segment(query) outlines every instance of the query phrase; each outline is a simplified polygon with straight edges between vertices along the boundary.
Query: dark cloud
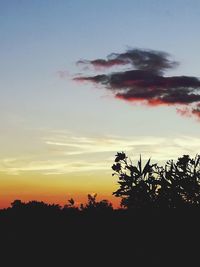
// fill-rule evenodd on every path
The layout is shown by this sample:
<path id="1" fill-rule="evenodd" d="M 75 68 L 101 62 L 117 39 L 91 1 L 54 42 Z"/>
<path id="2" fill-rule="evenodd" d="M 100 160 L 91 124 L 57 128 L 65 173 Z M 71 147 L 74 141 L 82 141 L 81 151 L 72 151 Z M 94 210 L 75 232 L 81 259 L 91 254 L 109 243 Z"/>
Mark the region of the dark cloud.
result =
<path id="1" fill-rule="evenodd" d="M 169 69 L 173 68 L 178 65 L 178 63 L 174 61 L 170 60 L 170 56 L 167 53 L 159 51 L 147 50 L 131 49 L 124 53 L 119 54 L 115 53 L 111 54 L 108 58 L 121 60 L 129 63 L 134 67 L 139 70 L 149 71 L 152 72 L 157 73 L 161 73 L 167 69 Z"/>
<path id="2" fill-rule="evenodd" d="M 82 65 L 80 64 L 87 65 L 91 65 L 95 67 L 96 68 L 107 68 L 119 65 L 125 65 L 129 64 L 129 62 L 124 60 L 116 59 L 107 60 L 101 59 L 98 59 L 90 61 L 84 60 L 80 60 L 76 63 L 79 65 L 79 64 Z"/>
<path id="3" fill-rule="evenodd" d="M 181 108 L 177 108 L 177 112 L 182 116 L 186 117 L 190 117 L 189 118 L 194 116 L 195 117 L 200 121 L 200 108 L 198 106 L 200 105 L 195 106 L 197 107 L 186 107 L 179 109 Z"/>
<path id="4" fill-rule="evenodd" d="M 110 54 L 107 58 L 107 60 L 103 59 L 99 59 L 88 61 L 90 60 L 79 60 L 76 64 L 91 65 L 95 67 L 102 67 L 107 68 L 119 65 L 127 65 L 129 64 L 134 68 L 138 70 L 142 70 L 149 71 L 156 73 L 161 73 L 167 69 L 169 69 L 173 68 L 178 65 L 178 62 L 170 60 L 170 56 L 167 53 L 159 51 L 149 50 L 131 49 L 127 51 L 127 52 L 119 54 L 120 53 L 114 53 Z"/>
<path id="5" fill-rule="evenodd" d="M 195 108 L 191 110 L 192 115 L 196 116 L 200 121 L 200 108 Z"/>
<path id="6" fill-rule="evenodd" d="M 197 77 L 183 76 L 164 76 L 164 74 L 167 69 L 171 69 L 178 65 L 178 63 L 170 59 L 170 55 L 164 52 L 147 50 L 132 49 L 120 54 L 115 53 L 108 56 L 106 60 L 100 59 L 89 61 L 79 61 L 78 64 L 90 64 L 96 67 L 102 67 L 107 68 L 112 66 L 129 64 L 129 69 L 131 65 L 132 67 L 131 71 L 126 69 L 118 72 L 112 72 L 104 74 L 91 76 L 76 77 L 75 80 L 92 82 L 96 84 L 100 84 L 112 92 L 116 98 L 132 102 L 137 102 L 146 104 L 151 106 L 168 105 L 185 105 L 184 109 L 177 109 L 178 113 L 184 116 L 195 116 L 200 118 L 200 81 Z"/>

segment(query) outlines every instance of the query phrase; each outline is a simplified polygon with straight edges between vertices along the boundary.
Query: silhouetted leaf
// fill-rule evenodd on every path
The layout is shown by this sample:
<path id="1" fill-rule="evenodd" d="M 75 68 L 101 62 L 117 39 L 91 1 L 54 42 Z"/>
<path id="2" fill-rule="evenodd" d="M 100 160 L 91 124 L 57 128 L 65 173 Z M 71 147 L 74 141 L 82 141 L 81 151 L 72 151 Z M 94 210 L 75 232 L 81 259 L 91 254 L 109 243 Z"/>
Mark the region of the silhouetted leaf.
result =
<path id="1" fill-rule="evenodd" d="M 139 158 L 138 165 L 140 174 L 142 174 L 142 165 L 141 154 L 140 156 L 140 160 Z"/>
<path id="2" fill-rule="evenodd" d="M 123 152 L 119 153 L 116 153 L 118 154 L 114 156 L 116 156 L 115 161 L 116 162 L 118 162 L 122 160 L 126 159 L 126 154 Z"/>
<path id="3" fill-rule="evenodd" d="M 119 163 L 114 164 L 112 165 L 112 169 L 117 172 L 119 172 L 121 169 L 121 164 Z"/>
<path id="4" fill-rule="evenodd" d="M 148 163 L 150 163 L 150 159 L 149 159 L 146 164 L 144 168 L 142 174 L 143 172 L 144 177 L 145 177 L 147 173 L 151 170 L 151 165 Z"/>

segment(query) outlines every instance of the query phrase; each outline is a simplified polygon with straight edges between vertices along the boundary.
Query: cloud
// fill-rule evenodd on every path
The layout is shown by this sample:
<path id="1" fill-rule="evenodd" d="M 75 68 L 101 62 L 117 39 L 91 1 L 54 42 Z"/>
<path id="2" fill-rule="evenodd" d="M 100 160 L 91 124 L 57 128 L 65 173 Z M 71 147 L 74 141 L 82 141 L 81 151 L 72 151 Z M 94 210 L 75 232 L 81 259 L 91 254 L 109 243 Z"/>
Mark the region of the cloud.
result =
<path id="1" fill-rule="evenodd" d="M 146 160 L 151 157 L 153 161 L 162 163 L 171 158 L 175 159 L 181 155 L 188 154 L 195 156 L 196 151 L 200 150 L 200 142 L 199 138 L 194 136 L 192 137 L 183 136 L 175 137 L 149 136 L 126 136 L 122 137 L 116 136 L 93 137 L 87 136 L 74 136 L 73 134 L 60 132 L 62 133 L 52 133 L 42 139 L 46 148 L 44 151 L 34 155 L 32 154 L 19 157 L 12 157 L 0 158 L 0 172 L 6 173 L 10 175 L 30 174 L 34 173 L 46 175 L 58 175 L 85 172 L 85 173 L 102 172 L 112 173 L 111 167 L 113 163 L 115 154 L 120 151 L 126 152 L 132 159 L 137 161 L 140 154 L 141 154 L 143 159 Z M 56 148 L 57 153 L 54 152 Z"/>
<path id="2" fill-rule="evenodd" d="M 165 76 L 164 74 L 168 69 L 172 69 L 178 65 L 178 62 L 171 60 L 170 55 L 164 52 L 149 50 L 132 49 L 120 54 L 115 53 L 108 56 L 106 60 L 102 59 L 92 60 L 91 61 L 85 60 L 78 61 L 79 64 L 89 64 L 95 67 L 98 66 L 106 68 L 106 69 L 112 66 L 129 64 L 129 69 L 124 69 L 120 71 L 90 76 L 78 76 L 73 79 L 77 81 L 86 81 L 101 85 L 112 93 L 116 99 L 124 100 L 130 102 L 135 102 L 151 106 L 160 106 L 164 105 L 173 106 L 177 106 L 181 105 L 183 107 L 177 109 L 178 114 L 189 117 L 195 116 L 200 119 L 200 80 L 196 77 L 181 75 L 183 76 Z"/>
<path id="3" fill-rule="evenodd" d="M 58 175 L 63 174 L 71 173 L 88 172 L 98 171 L 105 170 L 103 171 L 110 169 L 106 162 L 90 160 L 81 159 L 77 157 L 72 159 L 71 161 L 68 154 L 64 155 L 59 158 L 55 158 L 50 160 L 46 159 L 40 159 L 38 160 L 33 157 L 16 158 L 14 159 L 12 158 L 0 159 L 0 172 L 2 172 L 11 175 L 19 175 L 25 173 L 37 173 L 45 175 L 56 174 Z"/>
<path id="4" fill-rule="evenodd" d="M 198 107 L 193 109 L 192 109 L 191 113 L 193 113 L 191 114 L 195 116 L 199 119 L 197 120 L 200 120 L 200 108 Z"/>
<path id="5" fill-rule="evenodd" d="M 76 63 L 79 65 L 80 64 L 87 65 L 91 65 L 98 68 L 98 67 L 109 68 L 115 66 L 122 65 L 120 66 L 126 65 L 130 65 L 135 68 L 139 70 L 149 71 L 159 74 L 157 73 L 162 73 L 165 69 L 170 69 L 178 65 L 178 62 L 170 60 L 170 56 L 167 53 L 159 51 L 149 50 L 133 49 L 129 50 L 124 53 L 118 54 L 120 53 L 113 53 L 109 55 L 108 56 L 106 60 L 104 59 L 99 59 L 88 61 L 90 60 L 80 60 Z"/>
<path id="6" fill-rule="evenodd" d="M 85 155 L 84 157 L 92 155 L 96 154 L 95 158 L 99 157 L 97 154 L 105 153 L 109 153 L 113 154 L 119 150 L 129 151 L 133 149 L 133 147 L 141 146 L 142 141 L 143 146 L 155 146 L 163 142 L 164 138 L 158 138 L 148 137 L 136 138 L 138 137 L 131 138 L 125 137 L 127 138 L 122 139 L 118 137 L 107 136 L 99 138 L 95 137 L 91 138 L 81 137 L 72 137 L 68 136 L 64 138 L 58 136 L 55 138 L 48 138 L 45 142 L 48 146 L 58 147 L 63 150 L 64 154 L 68 156 L 75 155 Z"/>
<path id="7" fill-rule="evenodd" d="M 77 65 L 91 65 L 96 68 L 94 69 L 109 68 L 115 66 L 117 66 L 126 65 L 130 63 L 130 62 L 124 60 L 118 59 L 113 59 L 107 60 L 101 59 L 97 59 L 92 61 L 84 60 L 79 60 L 77 63 Z"/>

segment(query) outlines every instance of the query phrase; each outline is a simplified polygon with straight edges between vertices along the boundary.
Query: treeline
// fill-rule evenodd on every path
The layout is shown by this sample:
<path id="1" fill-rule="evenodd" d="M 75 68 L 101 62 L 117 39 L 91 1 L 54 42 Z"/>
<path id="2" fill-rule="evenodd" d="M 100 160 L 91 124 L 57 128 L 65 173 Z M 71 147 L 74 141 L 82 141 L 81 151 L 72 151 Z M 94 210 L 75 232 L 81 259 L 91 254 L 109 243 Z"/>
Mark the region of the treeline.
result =
<path id="1" fill-rule="evenodd" d="M 112 167 L 113 172 L 112 176 L 117 176 L 119 187 L 113 194 L 115 196 L 121 198 L 121 208 L 117 209 L 120 213 L 127 211 L 131 212 L 136 210 L 145 209 L 167 209 L 194 208 L 200 207 L 200 155 L 196 155 L 196 157 L 192 158 L 188 155 L 184 155 L 176 160 L 178 161 L 170 160 L 163 166 L 159 166 L 157 163 L 151 164 L 150 159 L 144 164 L 143 163 L 141 157 L 135 165 L 132 161 L 124 152 L 119 152 L 115 157 L 115 161 Z M 0 211 L 1 213 L 12 212 L 26 212 L 30 211 L 34 212 L 38 211 L 59 212 L 74 214 L 87 213 L 110 213 L 117 210 L 113 209 L 112 203 L 105 199 L 97 201 L 97 194 L 88 194 L 87 203 L 77 206 L 73 198 L 69 199 L 67 203 L 62 207 L 57 204 L 48 204 L 41 201 L 30 201 L 26 203 L 19 200 L 14 200 L 9 208 Z"/>
<path id="2" fill-rule="evenodd" d="M 96 200 L 97 194 L 92 195 L 88 193 L 87 199 L 87 203 L 83 204 L 78 205 L 80 206 L 75 205 L 75 201 L 73 198 L 69 199 L 67 203 L 63 207 L 58 204 L 48 204 L 42 201 L 37 201 L 35 200 L 27 202 L 23 202 L 20 200 L 15 200 L 11 203 L 11 207 L 1 210 L 2 213 L 10 212 L 14 211 L 15 212 L 26 212 L 30 211 L 35 212 L 39 211 L 43 212 L 47 211 L 52 212 L 59 212 L 75 214 L 81 213 L 94 212 L 106 212 L 113 211 L 113 208 L 112 203 L 107 200 L 104 199 L 99 201 Z"/>
<path id="3" fill-rule="evenodd" d="M 30 201 L 26 203 L 20 200 L 16 200 L 11 203 L 11 207 L 0 211 L 1 260 L 2 266 L 74 266 L 85 265 L 89 262 L 93 265 L 97 263 L 102 266 L 112 265 L 119 264 L 123 266 L 131 264 L 135 266 L 161 266 L 165 263 L 170 266 L 174 264 L 174 258 L 178 259 L 179 266 L 181 258 L 187 266 L 195 265 L 193 259 L 198 258 L 199 252 L 196 244 L 200 237 L 199 227 L 200 223 L 199 209 L 200 205 L 200 159 L 198 155 L 193 159 L 186 155 L 181 157 L 176 161 L 169 160 L 163 167 L 156 164 L 151 164 L 149 159 L 143 166 L 141 157 L 136 165 L 122 152 L 116 155 L 115 162 L 112 167 L 114 179 L 117 175 L 119 187 L 113 194 L 121 199 L 121 208 L 113 209 L 112 204 L 107 200 L 97 201 L 97 195 L 88 195 L 87 203 L 76 206 L 74 199 L 70 199 L 63 207 L 57 204 L 49 204 L 38 201 Z"/>

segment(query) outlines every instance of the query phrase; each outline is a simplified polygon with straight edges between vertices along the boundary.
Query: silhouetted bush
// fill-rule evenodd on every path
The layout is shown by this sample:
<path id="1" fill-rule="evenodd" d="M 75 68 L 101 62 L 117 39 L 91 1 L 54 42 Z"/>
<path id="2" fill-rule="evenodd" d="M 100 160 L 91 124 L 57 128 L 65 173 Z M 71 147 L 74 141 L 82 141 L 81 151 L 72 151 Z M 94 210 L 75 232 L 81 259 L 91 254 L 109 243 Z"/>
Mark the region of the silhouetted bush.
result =
<path id="1" fill-rule="evenodd" d="M 111 203 L 107 200 L 103 199 L 105 200 L 98 201 L 96 200 L 97 194 L 91 195 L 92 194 L 88 194 L 88 201 L 85 205 L 81 204 L 80 209 L 82 212 L 91 213 L 107 213 L 113 211 L 112 203 Z"/>
<path id="2" fill-rule="evenodd" d="M 121 205 L 128 208 L 133 208 L 131 207 L 139 208 L 150 207 L 154 206 L 155 200 L 156 200 L 156 196 L 155 192 L 156 188 L 155 180 L 156 180 L 155 174 L 155 170 L 156 164 L 150 165 L 150 159 L 142 169 L 142 162 L 141 157 L 138 162 L 137 166 L 133 165 L 130 159 L 123 153 L 117 153 L 115 160 L 116 163 L 111 167 L 115 171 L 112 175 L 118 175 L 120 187 L 117 191 L 113 193 L 116 197 L 122 197 Z"/>
<path id="3" fill-rule="evenodd" d="M 142 169 L 142 163 L 141 156 L 136 166 L 132 162 L 124 152 L 121 153 L 117 153 L 115 160 L 115 164 L 111 167 L 114 171 L 113 175 L 117 175 L 119 180 L 118 182 L 120 185 L 119 189 L 112 193 L 117 197 L 122 197 L 121 206 L 128 208 L 171 208 L 194 207 L 198 207 L 200 204 L 200 156 L 198 155 L 193 159 L 186 155 L 184 155 L 175 162 L 172 160 L 167 161 L 164 167 L 161 167 L 156 164 L 150 164 L 150 158 Z"/>
<path id="4" fill-rule="evenodd" d="M 119 189 L 113 195 L 122 198 L 122 207 L 118 209 L 113 209 L 112 204 L 107 200 L 97 201 L 97 195 L 88 194 L 87 203 L 77 206 L 75 200 L 70 198 L 63 207 L 56 204 L 48 204 L 41 201 L 30 201 L 26 203 L 19 200 L 12 201 L 10 208 L 0 210 L 1 261 L 1 266 L 72 266 L 85 265 L 97 263 L 102 266 L 119 264 L 124 266 L 130 264 L 137 266 L 161 266 L 165 263 L 170 266 L 174 264 L 174 257 L 178 258 L 178 267 L 186 254 L 189 260 L 183 262 L 190 266 L 196 265 L 190 262 L 196 254 L 198 258 L 198 248 L 194 239 L 199 240 L 199 232 L 200 218 L 199 214 L 200 192 L 200 157 L 191 158 L 187 155 L 178 158 L 177 162 L 170 160 L 162 167 L 152 163 L 148 159 L 143 168 L 141 157 L 135 166 L 124 152 L 116 154 L 115 163 L 112 167 L 119 180 Z M 189 249 L 192 256 L 188 256 Z"/>

